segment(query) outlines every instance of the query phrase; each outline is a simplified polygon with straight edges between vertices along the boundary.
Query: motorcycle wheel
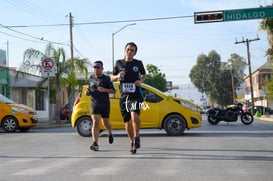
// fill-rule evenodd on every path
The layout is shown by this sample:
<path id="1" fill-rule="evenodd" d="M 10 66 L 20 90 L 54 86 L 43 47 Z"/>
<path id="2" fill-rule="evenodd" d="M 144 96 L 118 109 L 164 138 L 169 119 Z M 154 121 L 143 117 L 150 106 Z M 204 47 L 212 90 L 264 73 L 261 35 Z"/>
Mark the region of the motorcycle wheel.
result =
<path id="1" fill-rule="evenodd" d="M 252 115 L 250 113 L 246 112 L 247 113 L 242 113 L 241 118 L 241 122 L 246 125 L 249 125 L 253 123 L 254 119 Z"/>
<path id="2" fill-rule="evenodd" d="M 208 115 L 208 122 L 212 125 L 217 125 L 219 122 L 219 120 L 218 120 L 212 116 L 210 115 Z"/>

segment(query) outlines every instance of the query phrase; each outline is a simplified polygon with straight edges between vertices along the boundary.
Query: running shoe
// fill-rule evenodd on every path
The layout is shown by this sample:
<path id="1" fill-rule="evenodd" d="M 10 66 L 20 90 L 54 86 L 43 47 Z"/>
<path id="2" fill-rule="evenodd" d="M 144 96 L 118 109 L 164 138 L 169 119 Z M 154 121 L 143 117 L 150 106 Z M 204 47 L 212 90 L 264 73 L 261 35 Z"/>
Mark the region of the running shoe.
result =
<path id="1" fill-rule="evenodd" d="M 109 145 L 110 143 L 111 145 L 114 141 L 113 135 L 112 134 L 108 136 Z"/>
<path id="2" fill-rule="evenodd" d="M 136 149 L 140 148 L 140 137 L 138 136 L 136 137 L 135 138 L 135 147 Z"/>
<path id="3" fill-rule="evenodd" d="M 99 147 L 97 143 L 93 143 L 90 147 L 90 150 L 97 151 L 99 150 Z"/>
<path id="4" fill-rule="evenodd" d="M 136 149 L 134 143 L 131 143 L 131 147 L 130 150 L 131 154 L 136 154 Z"/>

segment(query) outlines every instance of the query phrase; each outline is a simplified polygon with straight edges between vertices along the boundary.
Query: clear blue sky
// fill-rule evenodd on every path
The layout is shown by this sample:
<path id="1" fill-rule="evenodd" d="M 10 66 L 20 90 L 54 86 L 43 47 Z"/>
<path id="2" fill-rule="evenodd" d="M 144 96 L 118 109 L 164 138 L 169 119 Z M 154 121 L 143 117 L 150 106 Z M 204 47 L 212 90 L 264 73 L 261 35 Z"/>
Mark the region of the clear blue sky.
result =
<path id="1" fill-rule="evenodd" d="M 261 40 L 253 42 L 250 45 L 252 68 L 254 70 L 266 62 L 265 51 L 268 47 L 266 33 L 259 30 L 259 20 L 235 21 L 229 22 L 198 24 L 194 24 L 193 13 L 200 11 L 223 10 L 233 9 L 250 8 L 269 5 L 273 4 L 271 0 L 159 0 L 137 0 L 133 1 L 117 0 L 59 0 L 55 1 L 37 0 L 7 0 L 0 2 L 0 12 L 1 20 L 0 24 L 4 26 L 16 26 L 49 25 L 68 24 L 69 22 L 67 15 L 71 12 L 75 23 L 95 23 L 84 25 L 75 25 L 73 28 L 73 35 L 74 45 L 77 50 L 74 54 L 81 58 L 87 58 L 91 61 L 100 59 L 104 61 L 105 65 L 105 70 L 111 70 L 112 64 L 112 51 L 111 34 L 124 26 L 131 23 L 136 23 L 136 25 L 127 27 L 115 35 L 115 59 L 122 58 L 124 46 L 127 42 L 132 41 L 136 42 L 139 48 L 136 58 L 143 60 L 144 64 L 153 64 L 159 67 L 169 80 L 176 84 L 190 83 L 189 74 L 192 66 L 196 64 L 197 57 L 202 53 L 208 54 L 212 50 L 217 51 L 221 56 L 221 61 L 227 61 L 232 53 L 236 53 L 247 59 L 246 46 L 243 44 L 234 44 L 236 37 L 239 41 L 244 37 L 250 39 L 256 38 L 257 33 Z M 67 44 L 69 44 L 69 26 L 45 26 L 41 27 L 24 27 L 7 29 L 0 26 L 0 48 L 6 50 L 9 41 L 9 66 L 17 67 L 21 64 L 23 57 L 23 52 L 29 48 L 33 48 L 44 51 L 46 45 L 46 41 L 38 41 L 42 37 L 46 40 Z M 144 21 L 139 20 L 159 18 L 178 17 L 178 15 L 185 18 Z M 63 45 L 53 45 L 56 47 L 62 47 L 66 49 L 67 56 L 70 57 L 70 51 L 69 46 Z M 124 21 L 130 21 L 131 22 L 109 23 L 101 23 L 101 22 Z"/>

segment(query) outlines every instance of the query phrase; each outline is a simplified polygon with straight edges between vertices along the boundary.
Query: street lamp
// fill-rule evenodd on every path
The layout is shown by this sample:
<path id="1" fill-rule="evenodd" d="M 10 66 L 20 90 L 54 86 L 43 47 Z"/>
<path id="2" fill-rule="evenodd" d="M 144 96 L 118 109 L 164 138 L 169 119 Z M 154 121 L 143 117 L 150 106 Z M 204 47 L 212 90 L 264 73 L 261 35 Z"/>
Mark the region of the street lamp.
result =
<path id="1" fill-rule="evenodd" d="M 133 24 L 128 24 L 124 26 L 118 30 L 116 32 L 112 33 L 112 66 L 114 69 L 114 36 L 119 32 L 129 26 L 132 26 L 137 24 L 135 23 L 131 23 Z"/>

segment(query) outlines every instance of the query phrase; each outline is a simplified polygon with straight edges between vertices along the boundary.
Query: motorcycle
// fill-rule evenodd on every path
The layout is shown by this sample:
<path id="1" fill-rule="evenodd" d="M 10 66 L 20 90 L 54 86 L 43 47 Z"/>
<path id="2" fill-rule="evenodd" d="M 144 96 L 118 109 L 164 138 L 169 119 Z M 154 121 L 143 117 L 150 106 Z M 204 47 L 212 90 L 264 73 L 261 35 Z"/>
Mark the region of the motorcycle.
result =
<path id="1" fill-rule="evenodd" d="M 253 123 L 254 119 L 251 113 L 247 112 L 244 112 L 242 108 L 242 104 L 238 103 L 231 107 L 224 109 L 214 108 L 208 111 L 208 122 L 213 125 L 215 125 L 219 123 L 220 121 L 231 122 L 235 122 L 237 121 L 239 116 L 240 116 L 241 122 L 246 125 L 249 125 Z"/>

